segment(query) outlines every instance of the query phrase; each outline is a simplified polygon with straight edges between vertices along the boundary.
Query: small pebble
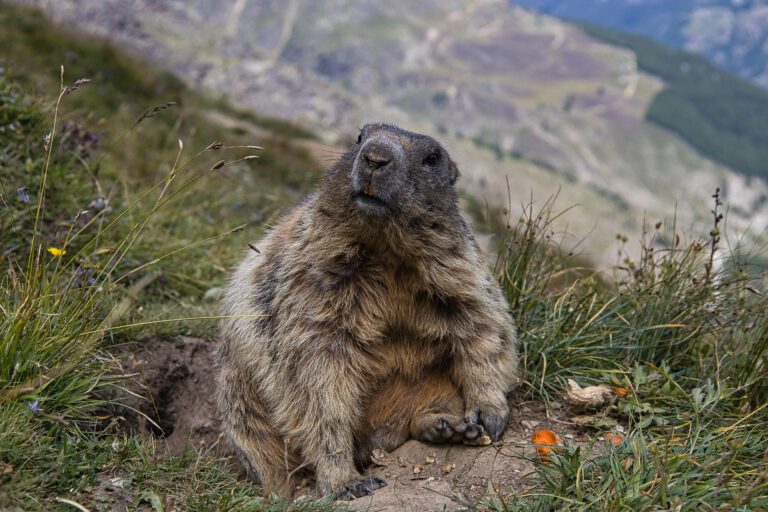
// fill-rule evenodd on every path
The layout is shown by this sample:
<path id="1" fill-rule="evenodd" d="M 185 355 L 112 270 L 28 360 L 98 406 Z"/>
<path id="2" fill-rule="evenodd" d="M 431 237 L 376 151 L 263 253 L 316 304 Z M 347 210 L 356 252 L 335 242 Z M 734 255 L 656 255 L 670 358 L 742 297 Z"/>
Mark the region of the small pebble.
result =
<path id="1" fill-rule="evenodd" d="M 377 448 L 372 451 L 371 456 L 371 461 L 374 465 L 381 466 L 386 466 L 390 463 L 390 458 L 389 454 L 380 448 Z"/>
<path id="2" fill-rule="evenodd" d="M 536 428 L 540 423 L 540 421 L 530 420 L 523 420 L 522 419 L 521 424 L 524 428 L 528 430 L 532 430 Z"/>

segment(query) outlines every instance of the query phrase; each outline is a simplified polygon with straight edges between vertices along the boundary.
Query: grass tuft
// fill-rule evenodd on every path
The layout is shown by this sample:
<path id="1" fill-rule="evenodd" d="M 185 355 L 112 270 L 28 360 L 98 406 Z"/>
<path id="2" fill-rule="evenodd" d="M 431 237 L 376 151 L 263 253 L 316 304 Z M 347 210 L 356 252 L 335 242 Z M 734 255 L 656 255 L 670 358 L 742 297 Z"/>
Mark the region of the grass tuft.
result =
<path id="1" fill-rule="evenodd" d="M 25 510 L 70 510 L 78 505 L 99 509 L 105 478 L 129 477 L 131 484 L 125 491 L 127 504 L 155 507 L 158 498 L 165 509 L 204 510 L 284 510 L 288 504 L 258 496 L 258 489 L 238 480 L 229 463 L 209 451 L 174 457 L 136 437 L 123 438 L 106 414 L 113 388 L 127 379 L 113 353 L 120 342 L 138 337 L 212 333 L 217 319 L 214 303 L 204 297 L 224 280 L 227 270 L 247 247 L 241 231 L 244 224 L 261 225 L 298 199 L 315 178 L 305 170 L 314 168 L 306 153 L 279 134 L 279 144 L 269 147 L 276 135 L 262 131 L 268 155 L 257 160 L 255 152 L 262 150 L 249 136 L 207 121 L 206 113 L 218 103 L 189 92 L 184 84 L 104 48 L 101 42 L 75 38 L 50 25 L 36 12 L 4 6 L 0 13 L 0 26 L 16 51 L 3 64 L 6 73 L 0 75 L 0 231 L 0 408 L 0 509 L 21 507 Z M 55 79 L 45 72 L 58 57 L 67 64 L 66 74 L 93 79 L 66 80 L 62 70 Z M 330 510 L 328 503 L 306 503 L 305 510 Z M 56 102 L 37 100 L 57 88 Z M 79 56 L 70 70 L 66 54 Z M 257 216 L 245 204 L 257 206 Z"/>
<path id="2" fill-rule="evenodd" d="M 553 457 L 553 464 L 539 464 L 535 481 L 524 495 L 499 498 L 488 504 L 493 510 L 664 510 L 762 509 L 768 506 L 765 463 L 768 458 L 768 437 L 763 426 L 768 419 L 767 385 L 765 367 L 768 354 L 766 331 L 768 304 L 765 294 L 766 273 L 746 273 L 744 251 L 738 248 L 724 255 L 719 230 L 721 201 L 717 192 L 713 196 L 713 227 L 708 236 L 684 245 L 678 233 L 663 233 L 662 222 L 644 231 L 639 260 L 624 259 L 608 278 L 572 273 L 568 282 L 562 280 L 567 264 L 552 240 L 553 201 L 547 202 L 537 211 L 529 204 L 519 222 L 508 227 L 497 269 L 519 323 L 523 362 L 527 372 L 524 395 L 546 403 L 561 402 L 568 378 L 584 384 L 608 383 L 629 390 L 628 397 L 607 408 L 601 415 L 629 431 L 620 447 L 567 447 Z M 676 240 L 671 246 L 663 240 Z"/>

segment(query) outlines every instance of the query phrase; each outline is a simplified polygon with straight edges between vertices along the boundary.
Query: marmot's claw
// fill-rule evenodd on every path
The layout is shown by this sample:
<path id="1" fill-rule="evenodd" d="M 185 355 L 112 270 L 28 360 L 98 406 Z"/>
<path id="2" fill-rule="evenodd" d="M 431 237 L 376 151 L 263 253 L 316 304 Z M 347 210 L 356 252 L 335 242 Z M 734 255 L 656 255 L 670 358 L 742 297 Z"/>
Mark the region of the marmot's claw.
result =
<path id="1" fill-rule="evenodd" d="M 352 481 L 340 487 L 333 491 L 335 498 L 339 500 L 347 500 L 347 501 L 373 494 L 373 491 L 387 485 L 387 481 L 382 478 L 375 476 L 365 477 L 359 480 Z"/>
<path id="2" fill-rule="evenodd" d="M 464 438 L 468 440 L 473 440 L 481 438 L 485 434 L 484 428 L 482 425 L 475 423 L 466 423 L 466 429 L 464 433 Z"/>
<path id="3" fill-rule="evenodd" d="M 485 428 L 485 430 L 493 441 L 497 441 L 503 433 L 508 423 L 509 415 L 507 414 L 500 415 L 489 413 L 480 413 L 480 421 Z"/>
<path id="4" fill-rule="evenodd" d="M 507 426 L 509 415 L 508 409 L 505 404 L 504 407 L 484 406 L 468 408 L 465 414 L 465 421 L 468 423 L 476 423 L 481 424 L 492 441 L 496 441 L 500 439 Z"/>
<path id="5" fill-rule="evenodd" d="M 424 440 L 430 442 L 440 443 L 451 439 L 455 434 L 457 430 L 456 426 L 452 425 L 446 418 L 440 417 L 437 421 L 435 425 L 428 429 L 424 434 Z"/>

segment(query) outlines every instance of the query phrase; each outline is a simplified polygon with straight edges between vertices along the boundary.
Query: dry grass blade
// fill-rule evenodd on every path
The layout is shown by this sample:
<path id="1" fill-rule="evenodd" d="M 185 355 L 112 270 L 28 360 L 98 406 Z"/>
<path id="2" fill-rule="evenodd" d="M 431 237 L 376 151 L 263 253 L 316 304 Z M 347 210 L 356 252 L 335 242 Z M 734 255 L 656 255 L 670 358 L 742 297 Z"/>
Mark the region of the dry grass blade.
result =
<path id="1" fill-rule="evenodd" d="M 165 103 L 158 105 L 152 107 L 142 114 L 135 123 L 134 126 L 139 124 L 145 120 L 157 116 L 161 112 L 174 106 L 177 104 L 175 101 L 170 101 Z"/>
<path id="2" fill-rule="evenodd" d="M 91 82 L 91 80 L 87 78 L 81 78 L 77 80 L 72 85 L 67 87 L 63 90 L 62 95 L 66 95 L 71 93 L 75 91 L 84 85 Z"/>

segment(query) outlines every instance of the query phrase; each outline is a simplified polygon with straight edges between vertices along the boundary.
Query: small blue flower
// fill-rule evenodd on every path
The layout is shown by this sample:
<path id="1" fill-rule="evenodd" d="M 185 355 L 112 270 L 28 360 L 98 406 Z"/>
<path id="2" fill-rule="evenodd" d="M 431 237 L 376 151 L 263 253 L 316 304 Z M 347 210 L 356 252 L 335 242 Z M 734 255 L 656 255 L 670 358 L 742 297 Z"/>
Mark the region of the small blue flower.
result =
<path id="1" fill-rule="evenodd" d="M 35 401 L 27 404 L 30 409 L 35 413 L 40 413 L 44 410 L 39 405 L 39 401 Z"/>
<path id="2" fill-rule="evenodd" d="M 27 193 L 27 191 L 26 187 L 20 187 L 17 189 L 17 193 L 20 200 L 24 203 L 29 203 L 30 199 Z"/>
<path id="3" fill-rule="evenodd" d="M 72 282 L 74 287 L 83 287 L 87 285 L 92 286 L 94 285 L 96 281 L 93 277 L 93 269 L 85 268 L 78 266 L 75 272 L 75 276 Z"/>
<path id="4" fill-rule="evenodd" d="M 104 198 L 98 198 L 94 200 L 88 205 L 89 209 L 93 210 L 94 211 L 99 212 L 103 210 L 107 207 L 108 203 L 106 199 Z"/>

